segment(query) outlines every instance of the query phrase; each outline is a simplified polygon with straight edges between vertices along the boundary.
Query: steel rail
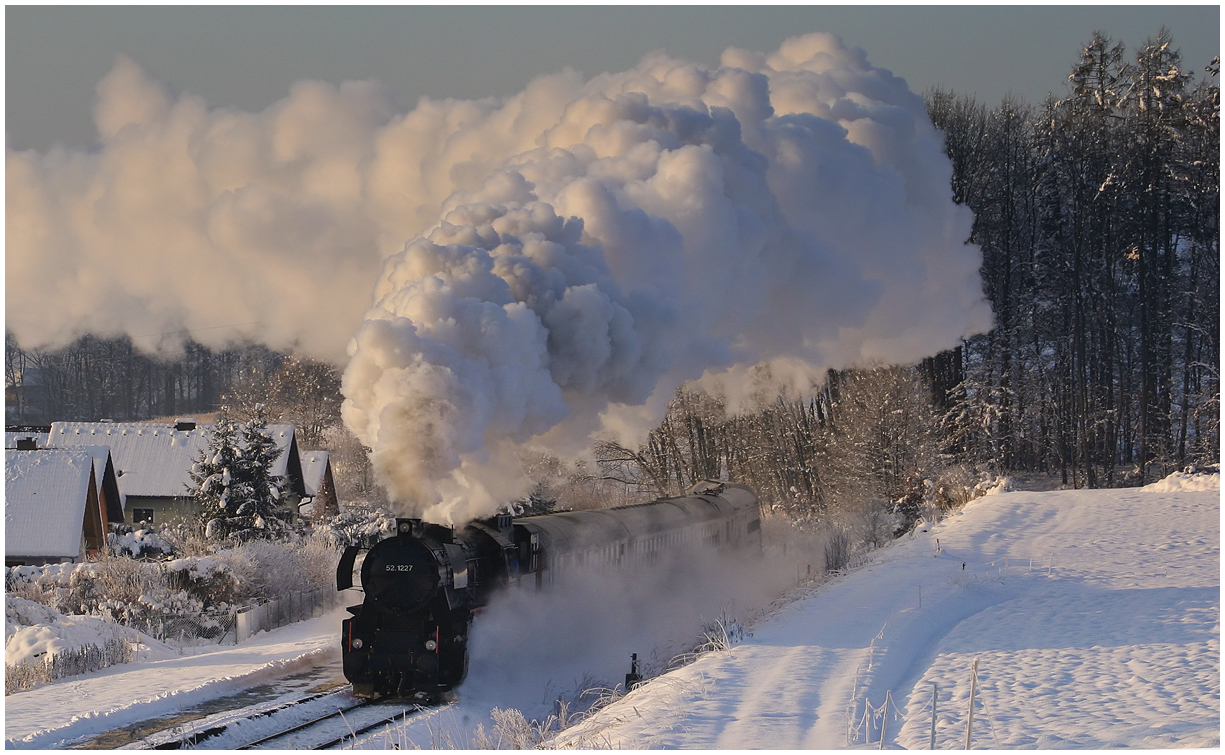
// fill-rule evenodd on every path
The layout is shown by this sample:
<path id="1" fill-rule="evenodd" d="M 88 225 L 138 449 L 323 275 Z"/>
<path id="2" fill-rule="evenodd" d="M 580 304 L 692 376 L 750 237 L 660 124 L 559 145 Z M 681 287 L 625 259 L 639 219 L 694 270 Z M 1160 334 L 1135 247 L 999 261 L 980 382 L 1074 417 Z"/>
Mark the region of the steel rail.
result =
<path id="1" fill-rule="evenodd" d="M 363 734 L 395 721 L 404 719 L 422 710 L 420 706 L 414 704 L 413 708 L 355 730 L 353 730 L 338 738 L 332 740 L 312 747 L 313 750 L 324 750 L 340 744 L 349 739 L 354 739 Z"/>
<path id="2" fill-rule="evenodd" d="M 156 745 L 151 749 L 181 749 L 194 748 L 204 741 L 222 733 L 237 721 L 230 722 L 195 732 L 185 738 Z M 250 720 L 275 715 L 285 710 L 326 697 L 342 693 L 335 691 L 329 691 L 306 696 L 254 714 L 242 720 Z"/>
<path id="3" fill-rule="evenodd" d="M 236 750 L 246 750 L 312 727 L 322 722 L 336 717 L 353 710 L 370 705 L 377 701 L 367 700 L 331 712 L 290 728 L 286 729 L 234 748 Z"/>

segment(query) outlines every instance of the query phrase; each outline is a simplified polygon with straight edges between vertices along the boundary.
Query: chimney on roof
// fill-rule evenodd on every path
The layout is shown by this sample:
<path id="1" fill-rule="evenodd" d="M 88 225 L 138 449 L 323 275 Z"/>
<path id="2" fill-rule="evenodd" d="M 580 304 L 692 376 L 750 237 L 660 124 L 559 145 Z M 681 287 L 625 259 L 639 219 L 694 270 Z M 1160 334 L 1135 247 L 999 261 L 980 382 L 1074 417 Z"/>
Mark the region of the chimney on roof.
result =
<path id="1" fill-rule="evenodd" d="M 184 432 L 196 429 L 197 423 L 196 418 L 178 418 L 175 422 L 175 430 Z"/>
<path id="2" fill-rule="evenodd" d="M 24 438 L 20 438 L 16 440 L 16 450 L 38 450 L 36 439 L 32 437 L 26 437 Z"/>

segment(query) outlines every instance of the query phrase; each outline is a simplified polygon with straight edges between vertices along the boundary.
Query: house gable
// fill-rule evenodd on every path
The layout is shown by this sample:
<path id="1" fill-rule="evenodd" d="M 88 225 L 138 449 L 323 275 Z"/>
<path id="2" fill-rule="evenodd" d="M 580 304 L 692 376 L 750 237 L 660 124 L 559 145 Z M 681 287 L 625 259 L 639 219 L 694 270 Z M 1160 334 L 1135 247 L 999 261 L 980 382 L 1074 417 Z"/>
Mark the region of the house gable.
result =
<path id="1" fill-rule="evenodd" d="M 328 451 L 303 451 L 301 457 L 305 494 L 315 500 L 310 508 L 312 517 L 338 515 L 339 511 Z"/>
<path id="2" fill-rule="evenodd" d="M 82 450 L 5 450 L 5 562 L 19 559 L 38 561 L 75 560 L 81 556 L 83 549 L 98 551 L 104 548 L 106 525 L 98 500 L 93 455 Z"/>

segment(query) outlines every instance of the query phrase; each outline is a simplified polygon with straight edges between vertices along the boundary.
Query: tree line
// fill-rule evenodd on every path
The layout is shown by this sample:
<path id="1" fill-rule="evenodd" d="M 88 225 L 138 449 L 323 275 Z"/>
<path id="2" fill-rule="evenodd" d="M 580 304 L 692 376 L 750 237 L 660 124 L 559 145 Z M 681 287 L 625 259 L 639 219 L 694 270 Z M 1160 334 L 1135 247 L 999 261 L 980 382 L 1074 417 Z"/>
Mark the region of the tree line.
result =
<path id="1" fill-rule="evenodd" d="M 960 452 L 1005 470 L 1055 471 L 1068 484 L 1093 487 L 1146 482 L 1184 465 L 1219 460 L 1219 262 L 1219 59 L 1214 59 L 1194 86 L 1168 33 L 1163 30 L 1128 57 L 1124 47 L 1098 32 L 1084 48 L 1069 77 L 1069 95 L 1035 107 L 1010 99 L 991 109 L 971 98 L 937 90 L 927 96 L 932 121 L 944 132 L 954 171 L 954 198 L 976 212 L 972 240 L 983 248 L 983 283 L 997 319 L 993 331 L 968 340 L 956 355 L 942 357 L 954 367 L 942 377 L 940 405 L 962 417 Z"/>
<path id="2" fill-rule="evenodd" d="M 7 425 L 45 425 L 57 421 L 96 421 L 104 417 L 118 421 L 134 421 L 217 410 L 225 392 L 251 375 L 269 375 L 278 369 L 286 356 L 250 343 L 222 350 L 210 349 L 187 338 L 177 351 L 153 353 L 138 346 L 130 337 L 108 338 L 86 335 L 61 348 L 21 348 L 12 332 L 6 332 L 5 365 L 5 405 Z"/>

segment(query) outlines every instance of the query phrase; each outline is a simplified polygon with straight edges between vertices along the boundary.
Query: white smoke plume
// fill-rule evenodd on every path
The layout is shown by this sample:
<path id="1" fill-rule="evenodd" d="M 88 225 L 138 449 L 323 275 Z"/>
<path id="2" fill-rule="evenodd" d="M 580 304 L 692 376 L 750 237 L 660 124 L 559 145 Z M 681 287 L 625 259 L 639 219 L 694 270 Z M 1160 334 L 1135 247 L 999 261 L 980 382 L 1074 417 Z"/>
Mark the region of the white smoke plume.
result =
<path id="1" fill-rule="evenodd" d="M 257 115 L 207 107 L 193 96 L 175 96 L 124 60 L 99 85 L 97 151 L 8 154 L 8 324 L 23 343 L 60 342 L 86 330 L 137 335 L 187 328 L 197 340 L 216 345 L 241 336 L 338 360 L 348 340 L 344 418 L 369 448 L 381 479 L 404 508 L 438 522 L 458 522 L 490 512 L 526 486 L 514 450 L 528 442 L 569 457 L 598 431 L 635 441 L 656 421 L 678 384 L 703 377 L 735 396 L 749 368 L 768 363 L 774 376 L 799 381 L 864 360 L 911 362 L 990 326 L 968 210 L 951 203 L 950 166 L 918 95 L 830 35 L 813 34 L 789 40 L 770 55 L 729 48 L 716 70 L 661 56 L 649 57 L 633 70 L 585 81 L 571 73 L 542 77 L 511 98 L 474 101 L 423 101 L 408 115 L 395 115 L 375 85 L 299 83 L 287 99 Z"/>
<path id="2" fill-rule="evenodd" d="M 345 421 L 374 451 L 374 461 L 393 496 L 442 521 L 460 521 L 485 513 L 521 488 L 512 453 L 515 444 L 532 441 L 562 452 L 601 429 L 635 441 L 651 426 L 679 383 L 770 362 L 776 374 L 808 379 L 827 368 L 868 360 L 911 362 L 990 324 L 978 277 L 979 252 L 967 244 L 971 215 L 950 201 L 950 168 L 919 97 L 830 36 L 814 35 L 789 41 L 772 57 L 728 50 L 718 71 L 664 58 L 649 59 L 631 72 L 597 78 L 573 91 L 568 80 L 541 80 L 516 98 L 475 113 L 470 103 L 455 104 L 444 145 L 462 141 L 473 158 L 456 164 L 451 173 L 485 177 L 447 198 L 440 222 L 386 262 L 372 308 L 349 349 L 352 357 L 345 379 Z M 499 161 L 485 155 L 495 147 L 509 153 Z"/>

